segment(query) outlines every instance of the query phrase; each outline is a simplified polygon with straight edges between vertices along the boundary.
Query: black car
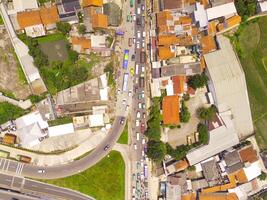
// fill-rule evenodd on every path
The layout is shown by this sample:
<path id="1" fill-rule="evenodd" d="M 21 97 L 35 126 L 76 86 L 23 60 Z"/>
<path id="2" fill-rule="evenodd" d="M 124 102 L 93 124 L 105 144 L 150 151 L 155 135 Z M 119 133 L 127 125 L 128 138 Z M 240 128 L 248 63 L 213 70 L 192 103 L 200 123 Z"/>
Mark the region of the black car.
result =
<path id="1" fill-rule="evenodd" d="M 123 116 L 120 120 L 120 124 L 124 124 L 125 118 Z"/>
<path id="2" fill-rule="evenodd" d="M 136 24 L 140 26 L 141 24 L 142 23 L 140 18 L 137 18 L 136 20 Z"/>
<path id="3" fill-rule="evenodd" d="M 108 145 L 107 144 L 104 148 L 105 151 L 109 149 L 110 146 Z"/>
<path id="4" fill-rule="evenodd" d="M 131 60 L 134 61 L 135 60 L 135 56 L 134 53 L 131 57 Z"/>

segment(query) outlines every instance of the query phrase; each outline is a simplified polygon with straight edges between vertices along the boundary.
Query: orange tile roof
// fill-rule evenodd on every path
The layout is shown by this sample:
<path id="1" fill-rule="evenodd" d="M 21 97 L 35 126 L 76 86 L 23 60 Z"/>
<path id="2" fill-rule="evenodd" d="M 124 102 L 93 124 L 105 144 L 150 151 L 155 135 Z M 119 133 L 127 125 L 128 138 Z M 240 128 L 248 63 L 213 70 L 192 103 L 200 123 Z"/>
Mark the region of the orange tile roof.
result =
<path id="1" fill-rule="evenodd" d="M 248 182 L 247 177 L 244 170 L 242 169 L 238 170 L 238 171 L 233 173 L 232 175 L 235 177 L 236 181 L 240 184 Z"/>
<path id="2" fill-rule="evenodd" d="M 158 36 L 158 45 L 166 45 L 168 46 L 174 44 L 178 44 L 180 41 L 180 39 L 174 35 L 162 35 Z"/>
<path id="3" fill-rule="evenodd" d="M 56 6 L 53 6 L 49 8 L 41 8 L 40 11 L 40 16 L 42 21 L 44 25 L 55 24 L 53 23 L 59 22 L 59 17 L 58 13 L 57 8 Z"/>
<path id="4" fill-rule="evenodd" d="M 103 0 L 82 0 L 82 7 L 94 6 L 98 7 L 102 7 L 103 5 Z"/>
<path id="5" fill-rule="evenodd" d="M 6 133 L 3 138 L 3 143 L 8 144 L 10 145 L 15 144 L 16 140 L 16 135 L 11 134 L 7 133 Z"/>
<path id="6" fill-rule="evenodd" d="M 92 17 L 92 27 L 95 28 L 107 28 L 108 24 L 108 19 L 106 15 L 102 14 L 94 14 Z"/>
<path id="7" fill-rule="evenodd" d="M 171 96 L 165 96 L 163 99 L 162 105 L 163 109 L 163 123 L 166 124 L 173 125 L 171 124 L 176 125 L 180 123 L 179 112 L 179 99 L 178 95 L 175 95 Z"/>
<path id="8" fill-rule="evenodd" d="M 191 36 L 183 35 L 184 36 L 180 36 L 178 37 L 180 41 L 179 45 L 184 46 L 189 46 L 193 44 L 193 40 Z"/>
<path id="9" fill-rule="evenodd" d="M 208 34 L 211 35 L 215 35 L 217 31 L 216 28 L 216 22 L 215 21 L 211 21 L 210 23 L 209 21 L 208 28 Z"/>
<path id="10" fill-rule="evenodd" d="M 32 26 L 40 24 L 42 24 L 41 18 L 40 15 L 39 10 L 34 10 L 36 11 L 30 11 L 18 12 L 17 15 L 17 20 L 19 25 L 21 29 L 24 29 L 26 27 Z"/>
<path id="11" fill-rule="evenodd" d="M 248 162 L 252 163 L 258 160 L 257 151 L 253 149 L 253 147 L 251 146 L 246 148 L 245 148 L 239 151 L 239 154 L 242 162 Z"/>
<path id="12" fill-rule="evenodd" d="M 241 23 L 241 17 L 238 15 L 236 15 L 226 20 L 227 26 L 228 28 L 236 25 L 240 23 Z"/>
<path id="13" fill-rule="evenodd" d="M 219 32 L 224 30 L 224 24 L 223 23 L 219 23 L 218 25 L 217 23 L 217 29 Z"/>
<path id="14" fill-rule="evenodd" d="M 91 40 L 84 37 L 72 37 L 71 40 L 72 45 L 80 45 L 81 47 L 81 52 L 83 52 L 87 49 L 90 49 L 91 47 Z"/>
<path id="15" fill-rule="evenodd" d="M 165 60 L 175 57 L 175 53 L 173 52 L 171 52 L 170 47 L 163 46 L 159 46 L 161 47 L 158 47 L 158 53 L 160 60 Z"/>
<path id="16" fill-rule="evenodd" d="M 177 172 L 178 172 L 186 169 L 189 165 L 187 161 L 185 160 L 181 160 L 179 161 L 175 164 L 176 173 Z"/>
<path id="17" fill-rule="evenodd" d="M 157 18 L 157 27 L 159 27 L 163 25 L 167 25 L 167 20 L 173 20 L 173 18 L 170 11 L 161 11 L 163 12 L 159 12 L 156 14 Z"/>
<path id="18" fill-rule="evenodd" d="M 193 23 L 192 22 L 192 18 L 189 16 L 181 16 L 180 18 L 179 16 L 179 20 L 182 25 L 189 24 Z"/>
<path id="19" fill-rule="evenodd" d="M 209 4 L 209 1 L 207 0 L 200 0 L 201 4 L 204 5 L 204 8 L 207 8 Z"/>
<path id="20" fill-rule="evenodd" d="M 168 80 L 162 80 L 162 86 L 166 86 L 168 84 Z"/>
<path id="21" fill-rule="evenodd" d="M 196 200 L 196 193 L 191 193 L 187 194 L 184 194 L 181 196 L 181 200 Z"/>
<path id="22" fill-rule="evenodd" d="M 238 200 L 238 198 L 236 194 L 234 193 L 225 193 L 227 194 L 221 193 L 223 194 L 217 193 L 205 194 L 201 194 L 200 192 L 199 199 L 200 200 Z"/>
<path id="23" fill-rule="evenodd" d="M 235 175 L 231 174 L 227 177 L 229 178 L 229 183 L 222 185 L 220 185 L 216 186 L 203 189 L 202 193 L 213 193 L 221 191 L 227 191 L 229 189 L 236 187 L 237 184 L 236 183 Z"/>
<path id="24" fill-rule="evenodd" d="M 199 30 L 198 27 L 194 27 L 196 26 L 192 27 L 192 36 L 194 36 L 198 35 Z"/>
<path id="25" fill-rule="evenodd" d="M 207 35 L 209 36 L 204 36 L 201 38 L 201 42 L 203 54 L 206 54 L 212 51 L 216 50 L 216 45 L 215 40 L 213 36 Z"/>
<path id="26" fill-rule="evenodd" d="M 180 94 L 184 93 L 184 87 L 186 78 L 185 76 L 181 76 L 177 75 L 178 76 L 173 76 L 172 78 L 173 84 L 174 94 Z"/>
<path id="27" fill-rule="evenodd" d="M 206 68 L 206 64 L 205 61 L 204 56 L 201 56 L 200 61 L 200 65 L 202 70 L 204 70 Z"/>

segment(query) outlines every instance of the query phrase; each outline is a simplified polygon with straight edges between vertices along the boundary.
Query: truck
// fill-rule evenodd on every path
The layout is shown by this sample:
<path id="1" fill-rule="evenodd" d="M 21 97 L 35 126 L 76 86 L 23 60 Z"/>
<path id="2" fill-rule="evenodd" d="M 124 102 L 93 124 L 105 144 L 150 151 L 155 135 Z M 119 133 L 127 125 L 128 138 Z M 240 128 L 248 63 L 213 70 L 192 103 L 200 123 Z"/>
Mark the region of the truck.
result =
<path id="1" fill-rule="evenodd" d="M 140 53 L 140 61 L 141 63 L 145 63 L 146 59 L 146 54 L 144 50 L 143 49 Z"/>
<path id="2" fill-rule="evenodd" d="M 127 49 L 125 49 L 124 52 L 123 64 L 123 68 L 126 69 L 128 68 L 129 52 L 129 50 Z"/>
<path id="3" fill-rule="evenodd" d="M 123 92 L 127 92 L 128 90 L 128 82 L 129 74 L 128 73 L 124 73 L 123 81 L 123 85 L 122 90 Z"/>
<path id="4" fill-rule="evenodd" d="M 130 0 L 130 7 L 133 7 L 134 5 L 134 0 Z"/>

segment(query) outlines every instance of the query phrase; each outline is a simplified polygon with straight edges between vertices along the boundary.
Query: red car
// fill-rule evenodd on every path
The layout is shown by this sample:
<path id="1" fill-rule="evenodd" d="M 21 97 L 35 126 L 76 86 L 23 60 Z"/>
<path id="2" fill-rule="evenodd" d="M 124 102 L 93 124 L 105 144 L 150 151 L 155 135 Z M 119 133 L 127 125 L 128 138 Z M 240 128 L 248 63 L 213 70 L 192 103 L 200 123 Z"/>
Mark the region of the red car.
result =
<path id="1" fill-rule="evenodd" d="M 143 123 L 141 123 L 141 133 L 144 134 L 145 130 L 145 124 Z"/>

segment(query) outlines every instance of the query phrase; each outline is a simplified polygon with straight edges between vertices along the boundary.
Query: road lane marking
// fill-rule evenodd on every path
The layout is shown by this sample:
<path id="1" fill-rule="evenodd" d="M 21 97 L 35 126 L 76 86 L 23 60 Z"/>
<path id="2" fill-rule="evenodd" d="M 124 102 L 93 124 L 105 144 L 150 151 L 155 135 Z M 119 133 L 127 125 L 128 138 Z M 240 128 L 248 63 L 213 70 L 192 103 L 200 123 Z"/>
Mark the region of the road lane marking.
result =
<path id="1" fill-rule="evenodd" d="M 8 160 L 7 165 L 5 171 L 9 171 L 8 170 L 10 164 L 10 160 Z"/>
<path id="2" fill-rule="evenodd" d="M 4 171 L 4 167 L 5 167 L 6 160 L 5 159 L 2 167 L 3 172 Z"/>

